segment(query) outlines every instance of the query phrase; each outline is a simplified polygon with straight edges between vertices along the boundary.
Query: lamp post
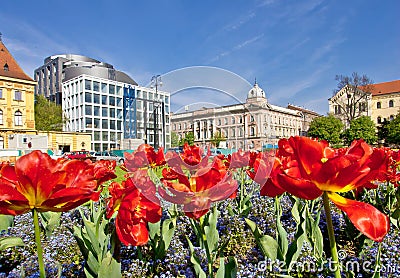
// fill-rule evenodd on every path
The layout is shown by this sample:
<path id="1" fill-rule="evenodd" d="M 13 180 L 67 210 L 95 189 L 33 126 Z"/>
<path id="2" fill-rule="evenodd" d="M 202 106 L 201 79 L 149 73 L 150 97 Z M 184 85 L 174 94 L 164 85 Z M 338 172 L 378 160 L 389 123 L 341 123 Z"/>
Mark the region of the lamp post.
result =
<path id="1" fill-rule="evenodd" d="M 246 111 L 245 104 L 243 104 L 243 150 L 246 151 Z"/>
<path id="2" fill-rule="evenodd" d="M 347 117 L 347 125 L 346 123 L 347 127 L 348 127 L 352 119 L 352 110 L 350 104 L 350 100 L 352 96 L 348 91 L 347 93 L 347 111 L 346 109 Z"/>
<path id="3" fill-rule="evenodd" d="M 154 107 L 153 108 L 153 125 L 154 135 L 153 146 L 155 149 L 158 148 L 158 107 L 161 106 L 164 108 L 163 103 L 164 102 L 159 101 L 158 92 L 158 88 L 162 86 L 162 84 L 161 75 L 154 75 L 151 79 L 151 83 L 150 88 L 155 88 L 155 94 L 153 103 Z M 162 118 L 163 127 L 164 127 L 165 123 L 164 116 L 164 109 L 163 109 L 161 114 Z M 165 139 L 163 134 L 163 146 L 165 149 Z M 162 132 L 164 132 L 163 128 Z"/>

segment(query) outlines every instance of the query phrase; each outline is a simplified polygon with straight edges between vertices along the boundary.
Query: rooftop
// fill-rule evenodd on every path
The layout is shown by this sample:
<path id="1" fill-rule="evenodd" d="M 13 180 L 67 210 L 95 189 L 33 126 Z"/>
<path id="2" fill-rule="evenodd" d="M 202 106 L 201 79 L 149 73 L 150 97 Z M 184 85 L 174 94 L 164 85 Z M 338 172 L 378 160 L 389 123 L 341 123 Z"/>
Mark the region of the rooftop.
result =
<path id="1" fill-rule="evenodd" d="M 388 94 L 392 93 L 396 93 L 400 92 L 400 80 L 394 80 L 396 81 L 392 81 L 386 82 L 373 84 L 369 85 L 369 88 L 373 96 Z"/>
<path id="2" fill-rule="evenodd" d="M 19 79 L 31 81 L 35 81 L 25 73 L 8 50 L 2 41 L 0 39 L 0 76 L 2 76 Z"/>

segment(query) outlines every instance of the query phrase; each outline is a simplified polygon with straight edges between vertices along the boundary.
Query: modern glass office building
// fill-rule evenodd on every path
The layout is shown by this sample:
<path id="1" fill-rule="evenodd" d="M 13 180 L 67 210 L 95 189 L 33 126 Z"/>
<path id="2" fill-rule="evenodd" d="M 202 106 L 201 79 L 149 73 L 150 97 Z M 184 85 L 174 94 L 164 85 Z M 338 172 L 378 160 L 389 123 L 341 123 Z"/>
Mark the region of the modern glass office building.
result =
<path id="1" fill-rule="evenodd" d="M 45 65 L 35 70 L 35 75 L 39 84 L 36 94 L 42 94 L 62 105 L 63 112 L 66 120 L 63 131 L 88 132 L 92 134 L 91 150 L 102 151 L 122 148 L 124 141 L 132 139 L 141 139 L 152 146 L 170 148 L 170 122 L 169 118 L 170 108 L 170 97 L 169 93 L 155 89 L 139 86 L 133 79 L 123 72 L 115 70 L 112 65 L 79 55 L 67 54 L 52 56 L 45 59 Z M 59 83 L 61 79 L 61 94 L 55 91 L 56 87 L 47 85 Z M 89 145 L 84 148 L 89 149 Z"/>

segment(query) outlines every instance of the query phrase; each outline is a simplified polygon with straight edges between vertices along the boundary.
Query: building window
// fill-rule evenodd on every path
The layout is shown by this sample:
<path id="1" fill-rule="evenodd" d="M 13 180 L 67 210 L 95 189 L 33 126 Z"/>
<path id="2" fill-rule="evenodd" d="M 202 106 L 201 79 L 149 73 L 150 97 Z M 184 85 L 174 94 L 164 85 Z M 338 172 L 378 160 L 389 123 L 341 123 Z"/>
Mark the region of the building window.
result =
<path id="1" fill-rule="evenodd" d="M 381 107 L 381 102 L 377 102 L 377 109 L 380 109 Z"/>
<path id="2" fill-rule="evenodd" d="M 21 91 L 15 91 L 14 96 L 14 100 L 19 101 L 23 100 L 22 99 L 22 95 Z"/>
<path id="3" fill-rule="evenodd" d="M 91 90 L 91 81 L 89 80 L 85 80 L 85 90 Z"/>
<path id="4" fill-rule="evenodd" d="M 232 117 L 232 124 L 235 124 L 235 117 Z"/>
<path id="5" fill-rule="evenodd" d="M 109 94 L 115 94 L 115 85 L 109 85 Z"/>
<path id="6" fill-rule="evenodd" d="M 255 136 L 255 129 L 256 128 L 252 127 L 250 129 L 250 136 Z"/>
<path id="7" fill-rule="evenodd" d="M 22 126 L 22 112 L 18 110 L 18 111 L 15 112 L 14 116 L 15 126 Z"/>
<path id="8" fill-rule="evenodd" d="M 394 120 L 394 115 L 390 115 L 389 121 L 390 119 L 390 121 Z"/>
<path id="9" fill-rule="evenodd" d="M 3 112 L 4 111 L 0 110 L 0 125 L 3 125 Z"/>
<path id="10" fill-rule="evenodd" d="M 101 95 L 97 94 L 92 95 L 94 96 L 94 98 L 93 102 L 96 104 L 100 104 L 100 96 Z"/>
<path id="11" fill-rule="evenodd" d="M 0 149 L 4 149 L 4 139 L 1 135 L 0 138 Z"/>
<path id="12" fill-rule="evenodd" d="M 99 82 L 94 81 L 93 84 L 93 90 L 97 92 L 99 92 L 100 88 L 100 86 Z"/>
<path id="13" fill-rule="evenodd" d="M 361 112 L 365 112 L 366 110 L 366 103 L 362 102 L 364 103 L 359 103 L 359 111 Z"/>
<path id="14" fill-rule="evenodd" d="M 389 107 L 394 107 L 394 101 L 393 100 L 389 100 Z"/>
<path id="15" fill-rule="evenodd" d="M 3 98 L 3 92 L 1 88 L 0 89 L 0 98 Z"/>
<path id="16" fill-rule="evenodd" d="M 101 83 L 101 89 L 102 93 L 107 93 L 107 84 L 105 83 Z"/>
<path id="17" fill-rule="evenodd" d="M 5 63 L 4 66 L 4 71 L 9 71 L 9 67 L 7 63 Z"/>
<path id="18" fill-rule="evenodd" d="M 377 118 L 377 123 L 380 124 L 382 123 L 382 120 L 380 116 Z"/>

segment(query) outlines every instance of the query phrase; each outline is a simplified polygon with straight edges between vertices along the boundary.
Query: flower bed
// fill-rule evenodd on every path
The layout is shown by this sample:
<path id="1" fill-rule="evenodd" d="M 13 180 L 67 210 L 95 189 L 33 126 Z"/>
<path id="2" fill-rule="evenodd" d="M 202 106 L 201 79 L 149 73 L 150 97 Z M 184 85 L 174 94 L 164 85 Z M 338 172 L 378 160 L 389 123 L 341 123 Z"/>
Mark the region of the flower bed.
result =
<path id="1" fill-rule="evenodd" d="M 368 165 L 368 171 L 363 168 L 354 179 L 361 180 L 360 173 L 367 178 L 349 190 L 338 190 L 342 196 L 363 204 L 369 203 L 392 218 L 390 228 L 385 231 L 384 222 L 365 223 L 365 214 L 361 214 L 364 222 L 353 224 L 348 217 L 349 211 L 341 205 L 337 207 L 331 206 L 326 215 L 326 203 L 319 193 L 306 200 L 293 184 L 278 182 L 281 171 L 294 162 L 278 164 L 287 158 L 281 147 L 276 156 L 240 152 L 228 158 L 222 157 L 210 161 L 202 156 L 197 148 L 186 146 L 182 155 L 156 153 L 149 147 L 140 148 L 137 152 L 126 157 L 124 173 L 118 168 L 116 182 L 106 181 L 114 177 L 107 172 L 98 171 L 96 177 L 103 186 L 99 199 L 62 212 L 39 212 L 41 232 L 41 245 L 47 277 L 264 277 L 272 277 L 276 275 L 289 275 L 293 277 L 334 277 L 339 272 L 335 270 L 339 264 L 341 275 L 348 277 L 371 277 L 379 272 L 382 277 L 398 277 L 400 273 L 399 254 L 400 240 L 398 227 L 400 194 L 395 180 L 398 163 L 398 153 L 373 149 L 369 156 L 361 155 L 362 159 L 354 160 L 359 166 Z M 37 250 L 32 214 L 24 213 L 15 216 L 11 227 L 1 233 L 1 238 L 20 237 L 25 245 L 2 249 L 0 261 L 0 277 L 39 277 L 43 275 L 38 264 Z M 317 177 L 304 174 L 296 180 L 309 182 Z M 352 150 L 367 150 L 367 146 L 359 142 Z M 335 249 L 332 248 L 330 232 L 335 236 Z M 339 150 L 337 156 L 348 154 L 350 150 Z M 375 189 L 360 189 L 367 184 Z M 350 214 L 361 208 L 353 207 Z M 334 261 L 335 250 L 338 264 Z M 351 154 L 353 159 L 359 152 Z M 336 174 L 342 170 L 336 167 Z M 321 143 L 322 149 L 328 148 Z M 110 165 L 101 165 L 109 169 Z"/>

